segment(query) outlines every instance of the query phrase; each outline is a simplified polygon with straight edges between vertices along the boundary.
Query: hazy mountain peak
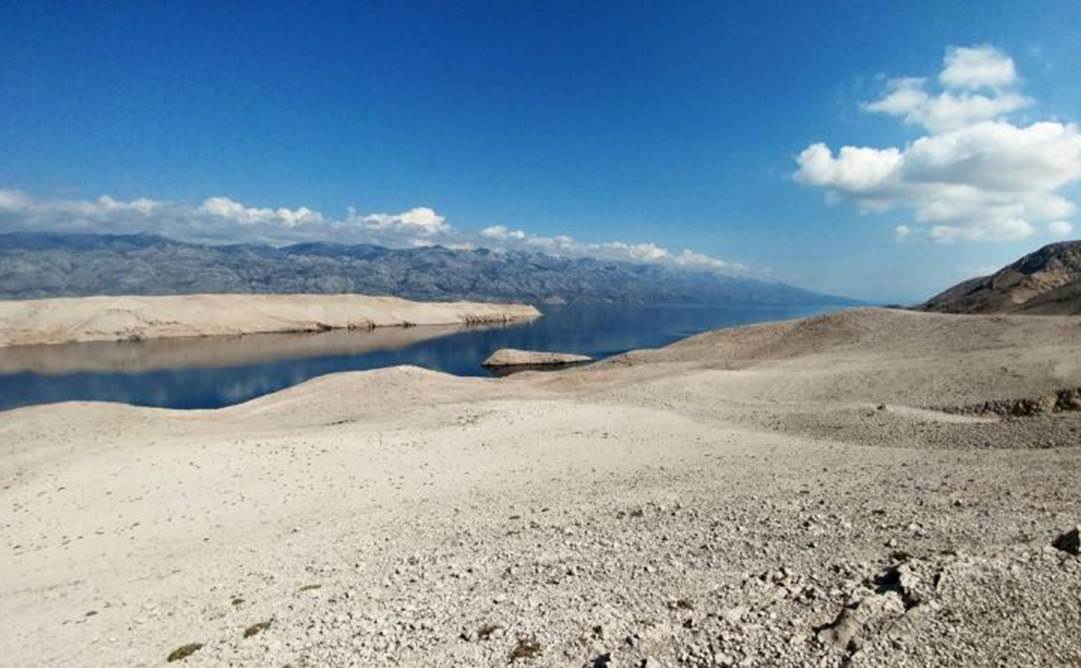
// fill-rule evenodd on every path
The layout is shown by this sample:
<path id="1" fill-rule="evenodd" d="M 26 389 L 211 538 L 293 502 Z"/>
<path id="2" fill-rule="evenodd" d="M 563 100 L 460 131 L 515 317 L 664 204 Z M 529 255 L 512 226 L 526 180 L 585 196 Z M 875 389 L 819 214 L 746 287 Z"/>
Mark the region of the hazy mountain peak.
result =
<path id="1" fill-rule="evenodd" d="M 560 303 L 846 304 L 852 301 L 771 282 L 646 263 L 566 257 L 516 251 L 459 250 L 438 246 L 403 249 L 315 242 L 279 247 L 252 244 L 223 246 L 189 244 L 151 235 L 130 236 L 20 233 L 0 236 L 0 297 L 13 299 L 102 294 L 184 294 L 206 292 L 243 293 L 356 293 L 397 296 L 423 300 L 466 300 Z"/>

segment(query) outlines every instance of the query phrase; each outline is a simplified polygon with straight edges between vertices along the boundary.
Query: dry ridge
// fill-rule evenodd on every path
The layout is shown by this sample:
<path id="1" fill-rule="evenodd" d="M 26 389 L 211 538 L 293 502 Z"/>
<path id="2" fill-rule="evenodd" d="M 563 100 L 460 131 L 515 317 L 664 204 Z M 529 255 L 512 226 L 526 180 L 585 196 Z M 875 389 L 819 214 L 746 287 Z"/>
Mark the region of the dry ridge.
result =
<path id="1" fill-rule="evenodd" d="M 0 414 L 0 619 L 0 661 L 22 666 L 150 666 L 171 660 L 185 666 L 779 666 L 1069 666 L 1081 663 L 1081 562 L 1075 526 L 1081 523 L 1081 413 L 1068 407 L 1017 417 L 936 411 L 1043 395 L 1081 386 L 1081 318 L 947 315 L 870 309 L 702 334 L 671 346 L 555 373 L 526 372 L 503 379 L 459 378 L 411 367 L 326 376 L 241 405 L 214 411 L 169 411 L 104 404 L 43 405 Z"/>
<path id="2" fill-rule="evenodd" d="M 1049 244 L 988 276 L 975 278 L 961 283 L 937 295 L 918 308 L 922 310 L 955 313 L 1017 313 L 1051 315 L 1081 315 L 1081 240 Z"/>
<path id="3" fill-rule="evenodd" d="M 12 301 L 0 301 L 0 346 L 199 336 L 215 336 L 258 333 L 321 331 L 337 329 L 367 329 L 386 326 L 472 324 L 502 322 L 539 317 L 540 313 L 534 306 L 472 302 L 416 302 L 393 297 L 376 297 L 352 294 L 324 295 L 302 295 L 199 294 L 167 296 L 109 296 Z"/>

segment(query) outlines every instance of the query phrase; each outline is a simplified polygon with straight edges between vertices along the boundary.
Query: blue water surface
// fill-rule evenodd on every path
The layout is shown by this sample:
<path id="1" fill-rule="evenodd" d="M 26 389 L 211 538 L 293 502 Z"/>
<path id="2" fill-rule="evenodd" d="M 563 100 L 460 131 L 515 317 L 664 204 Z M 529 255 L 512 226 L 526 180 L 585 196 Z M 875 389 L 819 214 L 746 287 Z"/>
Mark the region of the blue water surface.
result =
<path id="1" fill-rule="evenodd" d="M 804 316 L 836 309 L 825 305 L 770 307 L 717 307 L 676 305 L 624 306 L 587 306 L 548 307 L 544 316 L 528 323 L 480 329 L 428 328 L 300 334 L 277 334 L 27 347 L 0 349 L 0 410 L 36 404 L 75 400 L 107 401 L 170 408 L 214 408 L 238 403 L 329 373 L 410 364 L 464 376 L 488 375 L 481 362 L 496 349 L 506 348 L 577 353 L 603 358 L 633 349 L 658 347 L 706 330 Z"/>

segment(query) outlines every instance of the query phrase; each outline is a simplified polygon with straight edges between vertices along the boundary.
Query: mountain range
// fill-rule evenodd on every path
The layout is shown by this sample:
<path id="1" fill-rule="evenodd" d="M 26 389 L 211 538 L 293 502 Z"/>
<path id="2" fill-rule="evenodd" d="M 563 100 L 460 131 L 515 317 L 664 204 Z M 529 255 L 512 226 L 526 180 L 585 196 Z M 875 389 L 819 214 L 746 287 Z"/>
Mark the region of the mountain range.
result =
<path id="1" fill-rule="evenodd" d="M 439 246 L 399 249 L 378 246 L 305 243 L 282 247 L 263 245 L 206 245 L 181 242 L 154 235 L 108 235 L 52 233 L 0 233 L 0 299 L 23 299 L 65 296 L 219 293 L 356 293 L 397 296 L 420 300 L 518 301 L 539 304 L 582 303 L 659 303 L 773 305 L 796 304 L 854 304 L 858 302 L 767 281 L 649 263 L 561 257 L 540 253 L 450 249 Z"/>
<path id="2" fill-rule="evenodd" d="M 1012 313 L 1042 315 L 1064 315 L 1081 314 L 1081 241 L 1066 241 L 1047 245 L 990 275 L 967 280 L 935 296 L 917 308 L 921 310 L 954 313 Z"/>

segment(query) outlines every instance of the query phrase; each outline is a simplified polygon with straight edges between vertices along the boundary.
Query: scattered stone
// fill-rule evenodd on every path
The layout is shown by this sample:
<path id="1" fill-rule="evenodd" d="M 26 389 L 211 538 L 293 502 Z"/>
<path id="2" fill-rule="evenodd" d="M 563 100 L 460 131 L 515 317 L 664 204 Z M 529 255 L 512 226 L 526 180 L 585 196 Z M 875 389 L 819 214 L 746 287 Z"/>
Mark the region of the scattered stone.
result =
<path id="1" fill-rule="evenodd" d="M 1081 556 L 1081 526 L 1077 526 L 1059 536 L 1053 541 L 1052 546 L 1057 549 L 1076 556 Z"/>
<path id="2" fill-rule="evenodd" d="M 862 627 L 878 618 L 900 616 L 904 611 L 904 605 L 900 596 L 893 592 L 882 594 L 873 594 L 859 599 L 851 605 L 844 607 L 832 623 L 819 628 L 816 636 L 820 642 L 831 645 L 837 649 L 849 652 L 858 651 L 860 644 L 857 636 Z"/>
<path id="3" fill-rule="evenodd" d="M 476 636 L 479 641 L 486 641 L 492 638 L 501 636 L 504 628 L 498 624 L 487 624 L 478 629 Z"/>
<path id="4" fill-rule="evenodd" d="M 587 664 L 587 668 L 611 668 L 612 660 L 612 656 L 610 652 L 605 652 L 598 655 Z"/>
<path id="5" fill-rule="evenodd" d="M 533 366 L 578 364 L 593 361 L 591 357 L 584 355 L 564 353 L 528 351 L 505 348 L 496 351 L 483 362 L 483 366 L 488 367 Z"/>
<path id="6" fill-rule="evenodd" d="M 245 629 L 242 637 L 249 638 L 267 630 L 271 626 L 272 620 L 268 620 L 266 621 L 257 623 L 252 625 Z"/>
<path id="7" fill-rule="evenodd" d="M 193 642 L 181 646 L 176 649 L 167 656 L 167 662 L 173 662 L 185 659 L 203 647 L 202 643 Z"/>
<path id="8" fill-rule="evenodd" d="M 900 596 L 906 610 L 918 605 L 924 601 L 918 592 L 920 580 L 914 571 L 913 563 L 902 563 L 888 568 L 874 579 L 876 587 L 878 593 L 883 594 L 890 592 L 895 592 Z"/>
<path id="9" fill-rule="evenodd" d="M 736 606 L 726 610 L 722 615 L 726 622 L 732 625 L 738 625 L 749 610 L 746 606 Z"/>
<path id="10" fill-rule="evenodd" d="M 539 642 L 531 638 L 521 638 L 510 654 L 510 661 L 515 662 L 519 660 L 528 660 L 539 656 L 542 652 L 542 648 Z"/>
<path id="11" fill-rule="evenodd" d="M 952 413 L 980 415 L 994 415 L 1006 418 L 1031 417 L 1066 411 L 1081 411 L 1081 388 L 1065 388 L 1050 394 L 1030 398 L 991 400 L 979 404 L 957 407 L 940 407 L 939 410 Z"/>

